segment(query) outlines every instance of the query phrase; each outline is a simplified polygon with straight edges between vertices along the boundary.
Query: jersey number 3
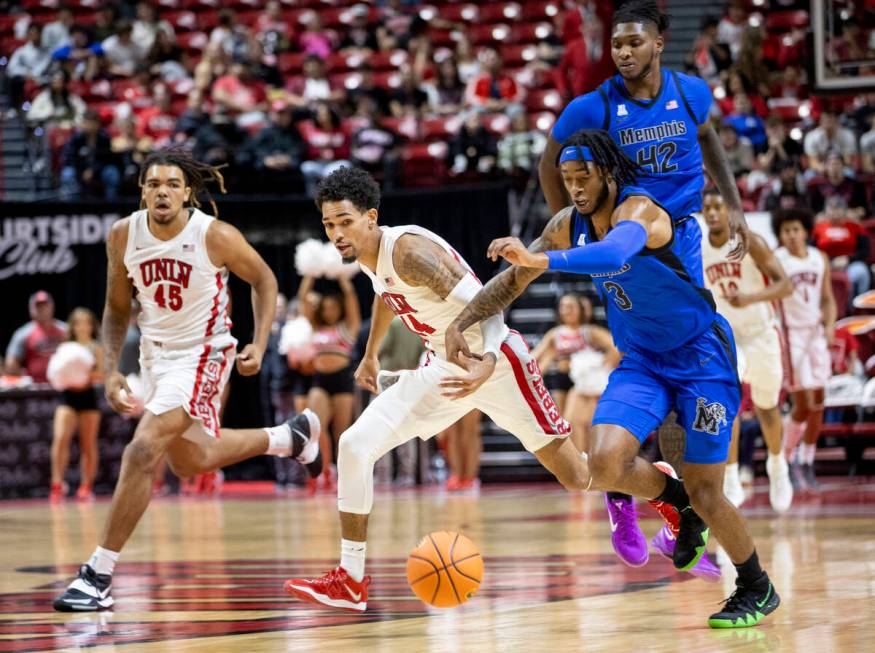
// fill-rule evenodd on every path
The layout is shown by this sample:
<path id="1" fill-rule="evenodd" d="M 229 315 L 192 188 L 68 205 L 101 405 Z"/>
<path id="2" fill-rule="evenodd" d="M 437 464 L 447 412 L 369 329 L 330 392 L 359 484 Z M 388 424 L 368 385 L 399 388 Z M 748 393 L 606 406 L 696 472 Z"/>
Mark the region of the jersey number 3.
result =
<path id="1" fill-rule="evenodd" d="M 603 285 L 606 290 L 611 296 L 616 305 L 622 310 L 630 310 L 632 307 L 632 302 L 623 289 L 617 282 L 605 282 Z"/>
<path id="2" fill-rule="evenodd" d="M 676 144 L 672 141 L 666 141 L 658 145 L 651 145 L 648 147 L 639 149 L 637 153 L 637 162 L 641 167 L 649 166 L 651 173 L 665 173 L 672 172 L 678 169 L 678 165 L 671 163 L 671 159 L 677 150 Z"/>
<path id="3" fill-rule="evenodd" d="M 157 305 L 162 308 L 168 308 L 174 311 L 179 311 L 182 307 L 183 303 L 181 293 L 181 286 L 170 284 L 166 286 L 166 297 L 165 294 L 165 284 L 159 284 L 155 294 L 154 299 Z"/>

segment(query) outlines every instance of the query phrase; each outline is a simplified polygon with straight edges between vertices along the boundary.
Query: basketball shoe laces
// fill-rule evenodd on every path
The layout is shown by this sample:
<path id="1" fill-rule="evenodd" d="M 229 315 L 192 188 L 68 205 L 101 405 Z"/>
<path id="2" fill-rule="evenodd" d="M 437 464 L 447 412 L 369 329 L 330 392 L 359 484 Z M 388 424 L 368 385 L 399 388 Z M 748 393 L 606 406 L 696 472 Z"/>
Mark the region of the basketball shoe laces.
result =
<path id="1" fill-rule="evenodd" d="M 743 613 L 750 612 L 754 612 L 757 608 L 754 594 L 750 589 L 738 586 L 730 597 L 723 602 L 722 612 L 739 612 Z"/>
<path id="2" fill-rule="evenodd" d="M 325 576 L 312 582 L 312 585 L 316 586 L 319 591 L 331 596 L 337 596 L 341 595 L 348 596 L 349 592 L 345 586 L 345 582 L 348 578 L 348 574 L 339 567 L 337 567 L 328 572 Z"/>
<path id="3" fill-rule="evenodd" d="M 617 501 L 613 502 L 615 507 L 621 515 L 616 526 L 621 539 L 627 544 L 634 545 L 638 543 L 639 536 L 635 527 L 637 518 L 637 510 L 633 501 Z"/>

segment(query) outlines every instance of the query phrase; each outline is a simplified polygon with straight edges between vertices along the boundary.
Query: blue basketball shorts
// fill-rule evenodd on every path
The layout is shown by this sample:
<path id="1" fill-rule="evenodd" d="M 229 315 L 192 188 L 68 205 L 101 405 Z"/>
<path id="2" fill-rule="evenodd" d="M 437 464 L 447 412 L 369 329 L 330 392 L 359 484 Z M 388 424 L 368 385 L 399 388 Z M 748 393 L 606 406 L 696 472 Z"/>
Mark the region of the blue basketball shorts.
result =
<path id="1" fill-rule="evenodd" d="M 732 424 L 740 406 L 741 390 L 738 377 L 735 344 L 730 326 L 722 316 L 717 314 L 711 328 L 689 343 L 665 352 L 643 352 L 631 348 L 611 375 L 606 389 L 597 406 L 592 423 L 621 426 L 642 442 L 660 425 L 671 410 L 676 410 L 679 424 L 686 430 L 686 445 L 684 458 L 686 462 L 704 464 L 725 462 L 731 438 Z"/>

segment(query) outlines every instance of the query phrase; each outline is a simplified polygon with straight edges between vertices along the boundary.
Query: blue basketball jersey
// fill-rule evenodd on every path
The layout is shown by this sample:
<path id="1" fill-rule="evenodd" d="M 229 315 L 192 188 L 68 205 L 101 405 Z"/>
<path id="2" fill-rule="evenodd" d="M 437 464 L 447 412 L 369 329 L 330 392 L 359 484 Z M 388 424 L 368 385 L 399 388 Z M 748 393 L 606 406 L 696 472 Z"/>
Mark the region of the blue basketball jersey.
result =
<path id="1" fill-rule="evenodd" d="M 627 156 L 642 166 L 637 182 L 675 221 L 700 210 L 703 185 L 702 156 L 697 134 L 698 126 L 706 121 L 712 100 L 711 92 L 706 82 L 699 78 L 663 69 L 661 87 L 655 99 L 646 101 L 633 98 L 627 91 L 622 77 L 618 74 L 602 83 L 597 90 L 576 98 L 564 110 L 552 130 L 552 137 L 561 144 L 580 129 L 603 129 L 608 131 Z"/>
<path id="2" fill-rule="evenodd" d="M 680 347 L 705 332 L 714 321 L 716 312 L 714 300 L 709 290 L 697 285 L 673 249 L 674 227 L 672 241 L 658 249 L 643 249 L 616 272 L 590 275 L 605 305 L 608 324 L 616 346 L 622 351 L 664 352 Z M 573 246 L 584 246 L 598 241 L 590 216 L 579 214 L 575 209 L 572 214 L 571 233 Z M 620 191 L 616 204 L 620 205 L 628 196 L 639 195 L 653 199 L 649 191 L 637 186 L 627 186 Z"/>

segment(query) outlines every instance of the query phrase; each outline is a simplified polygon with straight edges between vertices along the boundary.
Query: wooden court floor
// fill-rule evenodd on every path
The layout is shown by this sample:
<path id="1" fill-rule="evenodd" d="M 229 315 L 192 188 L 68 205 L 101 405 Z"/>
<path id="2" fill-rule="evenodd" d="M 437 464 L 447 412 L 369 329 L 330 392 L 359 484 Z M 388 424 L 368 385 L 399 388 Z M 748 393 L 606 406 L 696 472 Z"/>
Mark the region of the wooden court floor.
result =
<path id="1" fill-rule="evenodd" d="M 312 608 L 284 595 L 280 586 L 287 576 L 322 573 L 337 562 L 339 531 L 334 497 L 266 496 L 211 499 L 156 498 L 124 553 L 114 582 L 115 610 L 98 614 L 56 614 L 49 604 L 94 546 L 108 503 L 50 505 L 44 502 L 0 503 L 0 651 L 188 652 L 361 651 L 387 652 L 598 651 L 740 651 L 875 652 L 875 479 L 847 480 L 828 479 L 820 495 L 799 498 L 789 514 L 775 519 L 768 507 L 764 485 L 744 509 L 758 543 L 759 554 L 783 599 L 782 606 L 758 628 L 735 631 L 710 631 L 705 619 L 732 590 L 731 575 L 714 585 L 674 572 L 669 562 L 654 554 L 646 566 L 632 570 L 618 562 L 610 548 L 608 524 L 600 495 L 568 495 L 555 485 L 486 487 L 479 494 L 451 495 L 433 489 L 380 492 L 371 521 L 368 572 L 374 576 L 368 613 L 355 615 Z M 418 601 L 406 585 L 403 565 L 409 550 L 430 530 L 461 530 L 479 545 L 485 558 L 485 578 L 480 594 L 458 610 L 431 610 Z M 642 528 L 650 537 L 659 525 L 649 507 L 642 507 Z"/>

